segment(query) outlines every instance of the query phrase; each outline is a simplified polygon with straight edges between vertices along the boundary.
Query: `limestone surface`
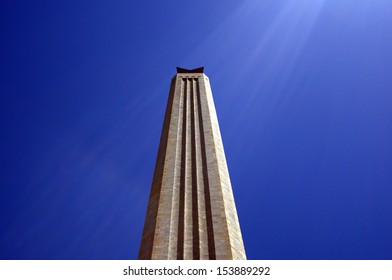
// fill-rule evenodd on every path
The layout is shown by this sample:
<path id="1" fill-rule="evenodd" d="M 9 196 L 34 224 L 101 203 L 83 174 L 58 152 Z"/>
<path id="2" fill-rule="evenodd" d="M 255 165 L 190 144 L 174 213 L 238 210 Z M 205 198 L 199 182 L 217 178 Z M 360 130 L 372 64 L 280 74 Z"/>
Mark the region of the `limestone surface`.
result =
<path id="1" fill-rule="evenodd" d="M 177 68 L 177 73 L 172 79 L 151 190 L 139 254 L 139 259 L 152 259 L 156 260 L 177 259 L 232 259 L 245 260 L 246 256 L 241 233 L 229 175 L 220 131 L 208 77 L 203 72 L 203 67 L 192 70 Z"/>

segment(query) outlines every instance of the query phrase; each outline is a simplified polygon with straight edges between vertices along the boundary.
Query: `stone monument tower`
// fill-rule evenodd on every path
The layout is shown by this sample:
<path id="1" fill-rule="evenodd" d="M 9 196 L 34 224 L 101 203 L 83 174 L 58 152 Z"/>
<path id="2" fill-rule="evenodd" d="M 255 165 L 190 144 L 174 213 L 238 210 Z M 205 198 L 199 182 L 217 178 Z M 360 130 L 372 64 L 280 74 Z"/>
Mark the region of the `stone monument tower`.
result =
<path id="1" fill-rule="evenodd" d="M 153 259 L 157 260 L 178 259 L 246 259 L 246 257 L 224 151 L 216 113 L 209 81 L 202 67 L 192 70 L 177 68 L 177 73 L 172 79 L 152 185 L 139 254 L 139 259 Z"/>

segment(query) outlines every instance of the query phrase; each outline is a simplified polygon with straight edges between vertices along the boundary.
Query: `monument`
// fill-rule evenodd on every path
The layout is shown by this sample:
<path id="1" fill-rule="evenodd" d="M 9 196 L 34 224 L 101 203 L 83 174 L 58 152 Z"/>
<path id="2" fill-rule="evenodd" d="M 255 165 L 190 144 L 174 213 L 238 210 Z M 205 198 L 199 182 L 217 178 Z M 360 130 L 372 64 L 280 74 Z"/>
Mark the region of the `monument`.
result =
<path id="1" fill-rule="evenodd" d="M 140 249 L 138 259 L 144 259 L 165 260 L 170 259 L 235 259 L 242 260 L 246 257 L 224 151 L 209 80 L 202 67 L 191 70 L 177 68 L 177 73 L 172 79 L 156 163 Z"/>

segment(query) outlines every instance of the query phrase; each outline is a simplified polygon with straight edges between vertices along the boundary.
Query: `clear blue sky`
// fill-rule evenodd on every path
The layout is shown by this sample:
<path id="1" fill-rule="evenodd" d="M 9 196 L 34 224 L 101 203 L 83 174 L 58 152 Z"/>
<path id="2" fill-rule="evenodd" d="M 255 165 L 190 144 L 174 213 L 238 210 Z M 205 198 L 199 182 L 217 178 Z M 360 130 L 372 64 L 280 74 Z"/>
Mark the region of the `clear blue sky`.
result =
<path id="1" fill-rule="evenodd" d="M 104 1 L 43 0 L 39 1 L 3 1 L 0 5 L 0 121 L 0 259 L 135 259 L 138 252 L 171 77 L 175 74 L 175 67 L 193 68 L 203 66 L 211 82 L 248 259 L 392 259 L 392 2 L 388 0 L 272 0 L 229 1 Z"/>

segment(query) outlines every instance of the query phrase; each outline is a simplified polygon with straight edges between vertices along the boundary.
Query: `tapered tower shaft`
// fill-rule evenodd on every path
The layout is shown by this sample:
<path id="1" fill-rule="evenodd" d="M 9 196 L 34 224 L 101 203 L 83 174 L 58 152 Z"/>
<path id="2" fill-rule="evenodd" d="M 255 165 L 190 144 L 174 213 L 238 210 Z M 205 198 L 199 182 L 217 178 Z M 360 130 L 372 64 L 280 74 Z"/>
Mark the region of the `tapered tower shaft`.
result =
<path id="1" fill-rule="evenodd" d="M 139 259 L 246 259 L 244 247 L 235 205 L 218 122 L 208 77 L 203 73 L 203 68 L 191 70 L 177 68 L 177 73 L 172 80 L 152 185 L 139 255 Z"/>

